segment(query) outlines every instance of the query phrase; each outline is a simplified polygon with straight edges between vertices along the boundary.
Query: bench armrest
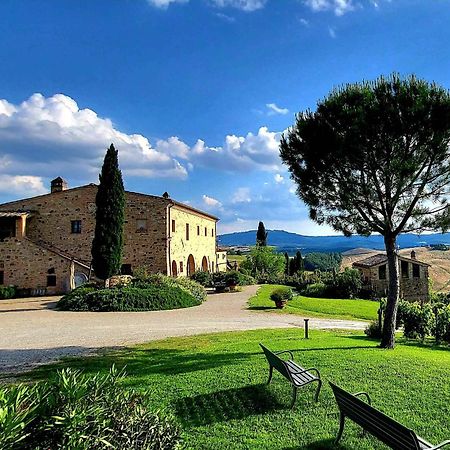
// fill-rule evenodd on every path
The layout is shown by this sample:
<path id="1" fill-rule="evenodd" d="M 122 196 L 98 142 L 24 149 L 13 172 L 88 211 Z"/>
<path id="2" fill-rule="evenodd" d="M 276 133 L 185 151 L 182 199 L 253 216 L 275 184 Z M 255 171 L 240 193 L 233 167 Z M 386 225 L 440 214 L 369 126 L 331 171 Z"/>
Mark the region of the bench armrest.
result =
<path id="1" fill-rule="evenodd" d="M 294 357 L 292 351 L 288 350 L 284 351 L 282 351 L 274 352 L 275 355 L 278 355 L 282 354 L 287 353 L 289 354 L 292 360 L 294 360 Z"/>
<path id="2" fill-rule="evenodd" d="M 365 396 L 369 405 L 371 405 L 371 399 L 368 393 L 364 392 L 360 392 L 352 394 L 356 397 L 363 396 Z"/>
<path id="3" fill-rule="evenodd" d="M 301 374 L 306 372 L 315 371 L 317 374 L 317 378 L 320 379 L 320 374 L 319 370 L 313 367 L 297 372 L 294 372 L 290 371 L 291 374 L 297 374 L 295 375 Z"/>
<path id="4" fill-rule="evenodd" d="M 443 442 L 436 446 L 429 450 L 435 450 L 443 448 L 445 446 L 450 445 L 450 440 L 447 440 Z"/>

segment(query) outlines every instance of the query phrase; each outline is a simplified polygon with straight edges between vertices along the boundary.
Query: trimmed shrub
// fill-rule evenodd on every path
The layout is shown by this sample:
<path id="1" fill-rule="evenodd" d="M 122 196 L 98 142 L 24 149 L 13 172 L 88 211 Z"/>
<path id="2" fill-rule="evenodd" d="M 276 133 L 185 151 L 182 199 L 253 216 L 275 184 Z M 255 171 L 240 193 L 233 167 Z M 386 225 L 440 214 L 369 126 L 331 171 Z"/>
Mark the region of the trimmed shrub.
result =
<path id="1" fill-rule="evenodd" d="M 328 289 L 328 294 L 335 298 L 354 298 L 358 296 L 360 291 L 362 287 L 362 282 L 361 275 L 359 271 L 355 269 L 346 268 L 343 272 L 337 274 L 330 281 L 327 285 Z"/>
<path id="2" fill-rule="evenodd" d="M 378 321 L 371 321 L 367 326 L 364 331 L 365 334 L 370 338 L 376 338 L 378 339 L 382 337 L 382 331 L 379 325 Z"/>
<path id="3" fill-rule="evenodd" d="M 101 289 L 93 285 L 85 285 L 78 288 L 63 297 L 58 303 L 58 308 L 65 310 L 88 311 L 145 311 L 182 308 L 200 305 L 206 298 L 206 291 L 198 282 L 185 278 L 173 278 L 162 275 L 151 275 L 144 279 L 134 279 L 130 285 L 117 287 L 110 289 Z"/>
<path id="4" fill-rule="evenodd" d="M 239 272 L 239 285 L 241 286 L 245 286 L 252 285 L 256 284 L 256 280 L 250 275 L 249 275 L 242 273 Z"/>
<path id="5" fill-rule="evenodd" d="M 17 292 L 17 290 L 15 286 L 0 286 L 0 299 L 10 299 L 15 297 Z"/>
<path id="6" fill-rule="evenodd" d="M 275 302 L 280 301 L 288 301 L 292 300 L 293 296 L 292 288 L 288 287 L 280 287 L 274 290 L 273 290 L 270 296 L 271 300 Z"/>
<path id="7" fill-rule="evenodd" d="M 224 278 L 225 284 L 228 286 L 234 286 L 239 285 L 240 277 L 240 276 L 239 272 L 235 271 L 236 270 L 226 271 Z"/>
<path id="8" fill-rule="evenodd" d="M 96 450 L 108 448 L 138 448 L 148 450 L 171 450 L 176 448 L 180 439 L 180 429 L 171 419 L 163 418 L 149 410 L 147 394 L 125 390 L 119 385 L 125 374 L 112 368 L 108 374 L 85 375 L 79 371 L 69 369 L 59 370 L 51 380 L 32 385 L 23 385 L 0 388 L 0 446 L 1 450 L 38 449 Z"/>
<path id="9" fill-rule="evenodd" d="M 326 297 L 327 287 L 324 283 L 318 282 L 319 283 L 314 283 L 306 285 L 304 289 L 301 292 L 301 294 L 307 297 L 318 297 L 316 298 Z"/>
<path id="10" fill-rule="evenodd" d="M 204 271 L 197 271 L 192 274 L 190 278 L 194 281 L 195 281 L 205 287 L 209 287 L 212 286 L 212 277 L 210 272 Z"/>

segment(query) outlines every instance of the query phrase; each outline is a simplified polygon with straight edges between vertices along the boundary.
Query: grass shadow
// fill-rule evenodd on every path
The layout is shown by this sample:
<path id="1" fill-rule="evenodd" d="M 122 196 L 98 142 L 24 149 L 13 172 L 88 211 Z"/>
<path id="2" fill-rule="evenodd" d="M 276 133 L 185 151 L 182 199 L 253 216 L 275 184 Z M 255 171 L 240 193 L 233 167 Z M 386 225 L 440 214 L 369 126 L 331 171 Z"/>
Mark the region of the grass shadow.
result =
<path id="1" fill-rule="evenodd" d="M 243 419 L 252 415 L 260 415 L 285 408 L 285 405 L 281 404 L 271 392 L 265 384 L 257 384 L 243 387 L 230 389 L 178 399 L 173 404 L 176 415 L 185 426 L 201 426 L 208 425 L 219 422 L 224 422 L 235 419 Z"/>
<path id="2" fill-rule="evenodd" d="M 277 310 L 278 309 L 274 306 L 250 306 L 249 305 L 248 310 L 261 311 L 273 310 Z"/>
<path id="3" fill-rule="evenodd" d="M 318 450 L 327 449 L 342 450 L 351 449 L 347 447 L 340 444 L 334 444 L 334 439 L 326 439 L 310 443 L 300 446 L 283 448 L 283 450 Z"/>

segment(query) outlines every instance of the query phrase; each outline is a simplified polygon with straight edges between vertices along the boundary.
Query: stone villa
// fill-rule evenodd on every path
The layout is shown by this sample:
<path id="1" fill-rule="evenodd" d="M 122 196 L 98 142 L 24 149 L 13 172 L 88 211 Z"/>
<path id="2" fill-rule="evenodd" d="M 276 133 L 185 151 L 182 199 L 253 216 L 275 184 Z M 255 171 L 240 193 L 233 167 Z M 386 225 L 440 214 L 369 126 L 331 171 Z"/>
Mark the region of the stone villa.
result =
<path id="1" fill-rule="evenodd" d="M 31 295 L 63 293 L 86 281 L 91 274 L 91 247 L 95 226 L 95 199 L 97 188 L 95 183 L 70 189 L 62 178 L 58 177 L 51 182 L 51 193 L 0 205 L 0 285 L 12 285 L 28 290 Z M 215 272 L 226 270 L 226 253 L 216 251 L 216 225 L 219 218 L 173 200 L 165 193 L 162 197 L 126 191 L 124 235 L 124 248 L 122 273 L 131 274 L 137 267 L 146 267 L 151 273 L 162 273 L 174 276 L 187 276 L 198 270 Z"/>
<path id="2" fill-rule="evenodd" d="M 415 252 L 411 250 L 411 259 L 399 255 L 400 293 L 400 298 L 412 301 L 428 301 L 429 297 L 428 264 L 418 261 Z M 387 295 L 389 274 L 389 270 L 387 264 L 387 255 L 380 253 L 353 263 L 353 268 L 360 270 L 365 287 L 371 289 L 379 297 L 384 297 Z"/>

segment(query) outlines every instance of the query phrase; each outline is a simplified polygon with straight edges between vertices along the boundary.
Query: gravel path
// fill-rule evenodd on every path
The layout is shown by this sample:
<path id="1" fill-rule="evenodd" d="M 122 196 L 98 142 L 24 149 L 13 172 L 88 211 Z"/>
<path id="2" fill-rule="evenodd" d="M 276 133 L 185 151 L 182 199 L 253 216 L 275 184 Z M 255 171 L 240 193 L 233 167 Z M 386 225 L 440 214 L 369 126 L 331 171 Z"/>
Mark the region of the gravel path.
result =
<path id="1" fill-rule="evenodd" d="M 250 311 L 246 309 L 247 300 L 256 293 L 258 286 L 248 286 L 241 292 L 230 294 L 213 294 L 208 296 L 208 300 L 200 306 L 186 309 L 148 312 L 100 313 L 84 312 L 62 312 L 54 309 L 57 297 L 15 300 L 0 300 L 0 371 L 5 373 L 22 371 L 36 365 L 49 362 L 64 356 L 85 354 L 107 347 L 118 347 L 176 336 L 183 336 L 215 332 L 269 328 L 303 327 L 303 318 L 295 315 L 274 314 L 257 311 Z M 310 319 L 310 328 L 364 329 L 365 324 L 361 322 L 329 319 Z"/>

